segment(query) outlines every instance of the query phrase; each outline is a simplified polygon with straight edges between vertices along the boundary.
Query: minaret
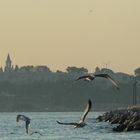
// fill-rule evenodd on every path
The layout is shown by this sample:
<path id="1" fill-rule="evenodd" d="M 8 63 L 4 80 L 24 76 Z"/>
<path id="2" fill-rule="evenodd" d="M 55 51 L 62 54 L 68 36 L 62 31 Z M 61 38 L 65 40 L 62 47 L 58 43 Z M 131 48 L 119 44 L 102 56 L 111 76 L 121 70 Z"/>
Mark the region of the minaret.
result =
<path id="1" fill-rule="evenodd" d="M 9 53 L 8 54 L 7 59 L 6 59 L 5 72 L 9 72 L 12 71 L 12 61 L 11 61 Z"/>

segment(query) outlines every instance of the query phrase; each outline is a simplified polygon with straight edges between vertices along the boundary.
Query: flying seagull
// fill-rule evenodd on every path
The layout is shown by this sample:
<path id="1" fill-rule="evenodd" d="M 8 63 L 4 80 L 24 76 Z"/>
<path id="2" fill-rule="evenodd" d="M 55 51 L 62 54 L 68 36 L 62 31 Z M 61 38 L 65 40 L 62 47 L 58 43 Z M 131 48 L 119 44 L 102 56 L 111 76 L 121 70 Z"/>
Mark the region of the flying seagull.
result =
<path id="1" fill-rule="evenodd" d="M 87 75 L 81 76 L 76 79 L 76 81 L 79 80 L 84 79 L 86 81 L 91 81 L 95 79 L 97 77 L 102 77 L 107 79 L 111 81 L 114 86 L 119 90 L 119 87 L 117 83 L 110 75 L 106 74 L 96 74 L 90 75 L 91 74 Z"/>
<path id="2" fill-rule="evenodd" d="M 16 121 L 19 122 L 19 120 L 25 121 L 25 124 L 26 132 L 28 135 L 28 130 L 30 122 L 30 118 L 27 117 L 23 115 L 19 114 L 20 115 L 17 115 Z"/>
<path id="3" fill-rule="evenodd" d="M 57 121 L 58 124 L 67 125 L 74 125 L 75 127 L 76 128 L 83 127 L 87 124 L 85 123 L 84 122 L 86 117 L 89 111 L 91 110 L 92 104 L 91 100 L 88 100 L 88 103 L 85 110 L 84 111 L 84 112 L 81 117 L 79 122 L 78 123 L 74 122 L 75 123 L 71 122 L 73 123 L 64 123 Z"/>

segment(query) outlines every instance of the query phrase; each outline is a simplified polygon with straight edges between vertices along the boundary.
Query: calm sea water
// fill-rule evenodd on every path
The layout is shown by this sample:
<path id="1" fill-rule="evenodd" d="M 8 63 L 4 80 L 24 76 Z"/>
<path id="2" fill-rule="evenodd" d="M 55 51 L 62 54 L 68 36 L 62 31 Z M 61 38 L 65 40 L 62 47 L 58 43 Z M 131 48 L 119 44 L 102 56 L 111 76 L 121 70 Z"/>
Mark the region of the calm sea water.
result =
<path id="1" fill-rule="evenodd" d="M 60 112 L 38 113 L 27 113 L 25 112 L 21 114 L 23 114 L 31 118 L 31 120 L 30 133 L 36 131 L 42 134 L 42 135 L 35 133 L 32 135 L 27 135 L 25 132 L 25 123 L 21 121 L 18 124 L 16 121 L 16 115 L 20 113 L 0 113 L 0 140 L 140 140 L 140 132 L 128 132 L 124 133 L 124 132 L 120 133 L 116 133 L 112 132 L 112 128 L 113 126 L 105 122 L 98 123 L 93 119 L 96 117 L 100 114 L 102 113 L 98 112 L 90 112 L 87 117 L 86 122 L 88 125 L 82 128 L 74 129 L 73 126 L 66 126 L 60 125 L 56 123 L 57 120 L 65 122 L 78 122 L 80 117 L 82 113 L 80 112 Z"/>

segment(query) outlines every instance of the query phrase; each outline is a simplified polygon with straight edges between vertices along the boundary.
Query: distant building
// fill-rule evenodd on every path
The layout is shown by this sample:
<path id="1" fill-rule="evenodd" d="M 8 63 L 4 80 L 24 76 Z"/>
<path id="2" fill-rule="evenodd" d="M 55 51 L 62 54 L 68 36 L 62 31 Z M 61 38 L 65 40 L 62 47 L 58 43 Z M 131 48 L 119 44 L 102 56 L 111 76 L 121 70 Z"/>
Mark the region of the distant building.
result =
<path id="1" fill-rule="evenodd" d="M 6 60 L 6 62 L 4 70 L 6 72 L 11 72 L 13 69 L 12 63 L 9 53 Z"/>

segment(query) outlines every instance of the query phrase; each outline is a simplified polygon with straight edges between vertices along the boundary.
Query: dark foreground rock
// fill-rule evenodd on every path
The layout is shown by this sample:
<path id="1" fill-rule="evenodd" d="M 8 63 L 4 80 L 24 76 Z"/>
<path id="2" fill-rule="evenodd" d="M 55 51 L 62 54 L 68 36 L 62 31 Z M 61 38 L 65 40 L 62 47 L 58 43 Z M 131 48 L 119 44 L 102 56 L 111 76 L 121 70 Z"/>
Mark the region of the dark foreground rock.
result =
<path id="1" fill-rule="evenodd" d="M 108 112 L 104 113 L 104 114 L 97 117 L 96 119 L 99 121 L 103 121 L 107 122 L 107 121 L 111 123 L 112 124 L 118 124 L 117 126 L 113 128 L 113 131 L 120 132 L 132 131 L 136 130 L 140 130 L 140 106 L 131 106 L 133 107 L 129 107 L 126 109 L 121 109 L 115 110 Z"/>

